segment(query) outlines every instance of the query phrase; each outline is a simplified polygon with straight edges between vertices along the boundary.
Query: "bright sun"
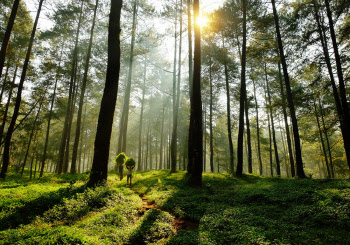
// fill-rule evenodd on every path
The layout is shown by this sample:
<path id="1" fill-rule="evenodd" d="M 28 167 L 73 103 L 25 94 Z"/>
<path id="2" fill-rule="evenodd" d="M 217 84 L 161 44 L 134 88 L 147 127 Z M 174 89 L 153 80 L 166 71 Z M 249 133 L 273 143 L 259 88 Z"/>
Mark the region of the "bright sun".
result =
<path id="1" fill-rule="evenodd" d="M 199 16 L 197 20 L 197 23 L 201 28 L 207 26 L 207 25 L 209 22 L 209 18 L 205 16 Z"/>

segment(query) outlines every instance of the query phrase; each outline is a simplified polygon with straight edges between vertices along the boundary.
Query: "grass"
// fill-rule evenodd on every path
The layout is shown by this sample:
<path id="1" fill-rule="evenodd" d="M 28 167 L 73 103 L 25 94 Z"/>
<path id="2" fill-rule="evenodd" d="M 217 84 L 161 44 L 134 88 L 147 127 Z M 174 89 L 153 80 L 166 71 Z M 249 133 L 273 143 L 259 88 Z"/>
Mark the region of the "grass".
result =
<path id="1" fill-rule="evenodd" d="M 83 185 L 87 180 L 88 175 L 51 175 L 39 180 L 18 179 L 16 175 L 9 175 L 8 180 L 0 183 L 0 244 L 350 244 L 350 180 L 330 180 L 266 178 L 248 175 L 238 179 L 226 174 L 203 173 L 203 189 L 190 188 L 186 184 L 186 173 L 181 171 L 171 175 L 167 170 L 154 171 L 137 172 L 133 179 L 133 188 L 146 195 L 150 202 L 155 202 L 158 210 L 149 210 L 144 214 L 140 211 L 142 203 L 138 195 L 126 186 L 126 179 L 120 182 L 117 175 L 110 173 L 107 185 L 93 189 L 85 189 Z M 174 218 L 188 220 L 199 224 L 197 229 L 176 231 L 172 225 Z"/>

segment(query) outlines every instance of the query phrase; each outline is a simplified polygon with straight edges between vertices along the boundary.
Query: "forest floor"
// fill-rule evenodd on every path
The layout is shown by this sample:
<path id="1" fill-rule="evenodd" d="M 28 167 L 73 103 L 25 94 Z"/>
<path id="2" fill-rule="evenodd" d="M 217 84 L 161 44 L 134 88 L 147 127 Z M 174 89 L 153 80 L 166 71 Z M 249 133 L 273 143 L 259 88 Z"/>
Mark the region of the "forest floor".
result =
<path id="1" fill-rule="evenodd" d="M 200 244 L 350 244 L 350 180 L 287 179 L 262 177 L 247 174 L 241 178 L 236 178 L 226 174 L 203 173 L 203 188 L 191 188 L 186 185 L 186 173 L 181 171 L 171 175 L 167 169 L 157 171 L 136 172 L 133 178 L 133 185 L 130 189 L 126 184 L 126 179 L 119 181 L 117 174 L 110 172 L 106 186 L 87 190 L 84 185 L 88 179 L 88 174 L 70 175 L 47 174 L 44 178 L 31 180 L 27 178 L 20 179 L 17 175 L 10 173 L 6 181 L 0 181 L 0 244 L 179 244 L 183 245 Z"/>

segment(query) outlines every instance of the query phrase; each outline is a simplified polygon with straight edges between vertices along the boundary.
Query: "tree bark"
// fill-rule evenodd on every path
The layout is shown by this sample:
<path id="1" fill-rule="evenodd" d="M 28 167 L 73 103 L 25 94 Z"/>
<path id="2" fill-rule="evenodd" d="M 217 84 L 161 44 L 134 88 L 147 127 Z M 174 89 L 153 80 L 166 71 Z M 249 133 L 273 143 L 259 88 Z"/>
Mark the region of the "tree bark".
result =
<path id="1" fill-rule="evenodd" d="M 7 51 L 8 46 L 11 35 L 12 30 L 14 25 L 15 17 L 16 19 L 17 12 L 19 5 L 20 0 L 15 0 L 13 4 L 13 5 L 10 16 L 7 26 L 5 34 L 3 40 L 0 53 L 0 79 L 2 75 L 2 71 L 5 63 L 5 58 Z"/>
<path id="2" fill-rule="evenodd" d="M 203 157 L 203 152 L 202 111 L 201 89 L 200 85 L 201 79 L 201 37 L 200 28 L 198 24 L 199 10 L 199 0 L 194 0 L 193 6 L 194 12 L 195 39 L 194 60 L 193 86 L 193 90 L 191 108 L 191 114 L 190 118 L 193 126 L 190 130 L 191 141 L 193 144 L 191 156 L 189 160 L 191 168 L 192 168 L 189 177 L 188 181 L 190 186 L 200 187 L 202 184 Z"/>
<path id="3" fill-rule="evenodd" d="M 104 183 L 107 179 L 108 165 L 110 142 L 114 114 L 117 97 L 119 79 L 120 65 L 120 26 L 120 17 L 122 5 L 122 0 L 111 0 L 111 7 L 109 19 L 108 50 L 108 63 L 105 88 L 102 99 L 96 134 L 94 151 L 94 155 L 90 178 L 87 186 L 93 186 Z"/>
<path id="4" fill-rule="evenodd" d="M 276 28 L 276 31 L 278 44 L 280 55 L 284 76 L 285 83 L 286 85 L 288 105 L 289 107 L 292 121 L 294 138 L 296 155 L 296 173 L 299 178 L 306 178 L 306 176 L 304 172 L 302 159 L 301 150 L 299 131 L 294 104 L 292 92 L 290 84 L 289 78 L 286 61 L 285 57 L 284 52 L 280 30 L 278 15 L 275 5 L 275 0 L 271 0 Z"/>
<path id="5" fill-rule="evenodd" d="M 25 60 L 22 71 L 22 73 L 18 88 L 16 102 L 12 118 L 5 138 L 5 142 L 3 156 L 3 162 L 2 169 L 0 174 L 0 178 L 5 179 L 9 163 L 10 157 L 10 148 L 12 136 L 18 115 L 21 102 L 21 98 L 22 94 L 23 86 L 26 75 L 27 70 L 29 63 L 31 53 L 37 26 L 42 6 L 44 0 L 40 0 L 40 1 L 36 17 L 31 35 Z"/>

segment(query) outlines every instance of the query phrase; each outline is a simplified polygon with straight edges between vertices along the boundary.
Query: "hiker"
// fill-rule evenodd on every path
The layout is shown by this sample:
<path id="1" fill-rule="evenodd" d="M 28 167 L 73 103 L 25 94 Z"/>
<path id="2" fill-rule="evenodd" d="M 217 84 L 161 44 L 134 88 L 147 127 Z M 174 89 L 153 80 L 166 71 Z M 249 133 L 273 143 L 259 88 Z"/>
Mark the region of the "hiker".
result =
<path id="1" fill-rule="evenodd" d="M 114 162 L 118 168 L 119 171 L 120 181 L 123 179 L 123 171 L 124 163 L 126 158 L 125 153 L 121 152 L 123 153 L 118 154 L 115 160 L 114 161 Z"/>
<path id="2" fill-rule="evenodd" d="M 119 170 L 120 182 L 123 178 L 123 166 L 125 165 L 121 164 L 119 166 Z"/>
<path id="3" fill-rule="evenodd" d="M 127 174 L 127 185 L 128 183 L 130 187 L 131 186 L 132 174 L 132 170 L 133 170 L 135 166 L 127 166 L 126 168 L 128 169 Z M 129 182 L 130 179 L 130 184 Z"/>

